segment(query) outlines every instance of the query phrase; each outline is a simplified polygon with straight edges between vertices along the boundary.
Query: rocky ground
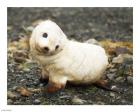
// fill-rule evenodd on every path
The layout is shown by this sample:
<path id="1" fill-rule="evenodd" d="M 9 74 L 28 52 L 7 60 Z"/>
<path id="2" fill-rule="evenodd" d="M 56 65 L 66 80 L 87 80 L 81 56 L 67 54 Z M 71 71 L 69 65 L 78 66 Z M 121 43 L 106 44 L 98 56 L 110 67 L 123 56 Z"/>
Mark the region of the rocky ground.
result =
<path id="1" fill-rule="evenodd" d="M 133 36 L 133 25 L 132 21 L 133 16 L 132 12 L 133 12 L 132 8 L 8 8 L 8 71 L 8 77 L 7 84 L 8 82 L 7 91 L 7 104 L 12 105 L 61 105 L 93 104 L 102 105 L 133 105 Z M 77 86 L 67 85 L 64 90 L 53 94 L 48 94 L 41 91 L 47 85 L 45 85 L 39 81 L 39 75 L 41 72 L 40 68 L 35 62 L 30 59 L 29 52 L 28 40 L 33 29 L 35 25 L 37 25 L 39 21 L 45 20 L 46 19 L 50 19 L 55 21 L 62 29 L 65 32 L 69 39 L 74 39 L 83 42 L 88 40 L 93 41 L 91 39 L 95 38 L 106 50 L 109 56 L 109 64 L 108 68 L 104 74 L 104 78 L 109 82 L 109 86 L 118 90 L 122 92 L 119 93 L 105 90 L 100 88 L 93 85 L 85 86 Z"/>

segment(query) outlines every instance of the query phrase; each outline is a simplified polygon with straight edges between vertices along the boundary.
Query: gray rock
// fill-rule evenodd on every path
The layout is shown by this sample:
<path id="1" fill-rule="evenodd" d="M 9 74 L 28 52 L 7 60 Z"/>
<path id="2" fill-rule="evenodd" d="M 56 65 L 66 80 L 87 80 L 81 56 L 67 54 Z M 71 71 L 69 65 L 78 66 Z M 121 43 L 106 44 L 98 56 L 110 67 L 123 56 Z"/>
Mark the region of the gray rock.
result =
<path id="1" fill-rule="evenodd" d="M 112 91 L 110 94 L 111 97 L 115 97 L 115 95 Z"/>
<path id="2" fill-rule="evenodd" d="M 117 100 L 121 98 L 122 97 L 118 96 L 116 98 Z"/>
<path id="3" fill-rule="evenodd" d="M 41 83 L 40 82 L 39 87 L 43 87 L 45 85 Z"/>
<path id="4" fill-rule="evenodd" d="M 133 84 L 133 77 L 132 76 L 128 76 L 127 79 L 128 83 Z"/>
<path id="5" fill-rule="evenodd" d="M 128 60 L 132 60 L 133 56 L 128 54 L 122 54 L 118 55 L 118 56 L 113 58 L 112 63 L 123 63 L 123 62 Z"/>
<path id="6" fill-rule="evenodd" d="M 116 72 L 118 70 L 114 68 L 115 69 L 111 69 L 108 71 L 112 72 Z"/>
<path id="7" fill-rule="evenodd" d="M 122 92 L 121 88 L 119 88 L 115 85 L 112 85 L 111 87 L 111 91 L 112 90 L 119 92 Z"/>
<path id="8" fill-rule="evenodd" d="M 34 28 L 35 27 L 30 26 L 26 28 L 27 31 L 32 32 Z"/>
<path id="9" fill-rule="evenodd" d="M 40 104 L 42 102 L 38 99 L 35 99 L 34 104 Z"/>
<path id="10" fill-rule="evenodd" d="M 26 82 L 26 79 L 23 79 L 19 81 L 22 83 Z"/>
<path id="11" fill-rule="evenodd" d="M 84 42 L 86 43 L 99 45 L 99 42 L 96 40 L 92 38 L 93 39 L 90 39 Z"/>
<path id="12" fill-rule="evenodd" d="M 114 79 L 114 78 L 116 74 L 114 73 L 111 73 L 107 74 L 107 76 L 110 80 Z"/>
<path id="13" fill-rule="evenodd" d="M 120 101 L 124 104 L 128 103 L 127 102 L 127 101 L 123 99 Z"/>
<path id="14" fill-rule="evenodd" d="M 71 97 L 67 95 L 63 95 L 63 96 L 58 97 L 61 99 L 67 99 Z"/>
<path id="15" fill-rule="evenodd" d="M 8 105 L 13 103 L 14 102 L 10 99 L 8 99 L 7 102 Z"/>
<path id="16" fill-rule="evenodd" d="M 16 90 L 18 86 L 13 86 L 12 90 Z"/>
<path id="17" fill-rule="evenodd" d="M 123 82 L 124 80 L 124 78 L 120 76 L 121 77 L 118 77 L 114 80 L 117 82 Z"/>
<path id="18" fill-rule="evenodd" d="M 15 103 L 14 101 L 14 105 L 18 105 L 22 103 L 20 101 L 16 101 Z"/>
<path id="19" fill-rule="evenodd" d="M 105 105 L 105 103 L 101 101 L 98 101 L 97 104 L 101 105 Z"/>
<path id="20" fill-rule="evenodd" d="M 75 104 L 84 104 L 86 101 L 79 98 L 80 97 L 74 96 L 73 100 L 72 98 L 72 103 Z"/>
<path id="21" fill-rule="evenodd" d="M 33 85 L 38 85 L 39 84 L 38 81 L 35 80 L 33 83 Z"/>
<path id="22" fill-rule="evenodd" d="M 10 91 L 7 92 L 7 97 L 10 99 L 16 99 L 17 95 L 14 93 Z"/>

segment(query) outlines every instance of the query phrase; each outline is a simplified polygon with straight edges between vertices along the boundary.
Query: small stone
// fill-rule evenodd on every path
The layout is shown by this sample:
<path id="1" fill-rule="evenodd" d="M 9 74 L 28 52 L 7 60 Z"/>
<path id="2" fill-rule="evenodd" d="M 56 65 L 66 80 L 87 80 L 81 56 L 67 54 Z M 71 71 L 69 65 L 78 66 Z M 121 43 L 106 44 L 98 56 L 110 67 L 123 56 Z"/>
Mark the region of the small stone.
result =
<path id="1" fill-rule="evenodd" d="M 34 28 L 35 27 L 30 26 L 29 27 L 28 26 L 26 30 L 30 32 L 32 32 Z"/>
<path id="2" fill-rule="evenodd" d="M 24 67 L 23 70 L 25 72 L 29 72 L 31 70 L 28 68 Z"/>
<path id="3" fill-rule="evenodd" d="M 90 39 L 86 41 L 84 42 L 86 43 L 99 45 L 98 41 L 94 39 Z"/>
<path id="4" fill-rule="evenodd" d="M 8 99 L 7 102 L 8 105 L 13 103 L 14 102 L 10 99 Z"/>
<path id="5" fill-rule="evenodd" d="M 81 99 L 76 96 L 74 96 L 73 100 L 72 98 L 72 103 L 75 104 L 83 104 L 87 101 Z"/>
<path id="6" fill-rule="evenodd" d="M 127 104 L 126 100 L 122 99 L 121 101 L 123 104 Z"/>
<path id="7" fill-rule="evenodd" d="M 98 101 L 97 104 L 101 105 L 105 105 L 105 103 L 100 101 Z"/>
<path id="8" fill-rule="evenodd" d="M 66 99 L 71 97 L 67 95 L 62 96 L 58 97 L 61 99 Z"/>
<path id="9" fill-rule="evenodd" d="M 16 101 L 15 103 L 14 101 L 14 105 L 20 105 L 22 103 L 18 101 Z"/>
<path id="10" fill-rule="evenodd" d="M 35 82 L 34 80 L 33 85 L 37 86 L 39 84 L 36 80 Z"/>
<path id="11" fill-rule="evenodd" d="M 41 83 L 40 82 L 39 87 L 43 87 L 44 85 L 45 84 Z"/>
<path id="12" fill-rule="evenodd" d="M 117 77 L 116 80 L 118 82 L 123 82 L 123 77 L 119 76 L 121 77 Z"/>
<path id="13" fill-rule="evenodd" d="M 128 83 L 133 84 L 133 77 L 132 76 L 128 76 L 127 79 Z"/>
<path id="14" fill-rule="evenodd" d="M 128 53 L 130 53 L 130 51 L 125 47 L 116 47 L 115 49 L 116 55 Z"/>
<path id="15" fill-rule="evenodd" d="M 111 74 L 107 74 L 107 76 L 110 80 L 114 79 L 115 75 L 115 73 L 109 73 Z"/>
<path id="16" fill-rule="evenodd" d="M 133 57 L 131 56 L 133 55 L 125 54 L 121 54 L 117 56 L 118 57 L 113 58 L 112 63 L 124 63 L 122 62 L 129 60 L 127 61 L 132 60 Z"/>
<path id="17" fill-rule="evenodd" d="M 17 86 L 15 86 L 11 89 L 14 90 L 18 89 L 17 88 Z"/>
<path id="18" fill-rule="evenodd" d="M 108 71 L 112 72 L 116 72 L 118 70 L 116 69 L 111 69 Z"/>
<path id="19" fill-rule="evenodd" d="M 112 85 L 111 88 L 111 90 L 116 91 L 118 93 L 122 93 L 123 91 L 123 89 L 122 88 L 118 88 L 116 85 Z"/>
<path id="20" fill-rule="evenodd" d="M 115 97 L 115 94 L 111 92 L 110 95 L 111 97 Z"/>
<path id="21" fill-rule="evenodd" d="M 10 99 L 16 99 L 17 95 L 16 97 L 16 94 L 10 91 L 7 92 L 7 97 Z"/>
<path id="22" fill-rule="evenodd" d="M 116 97 L 117 100 L 121 98 L 119 95 L 118 97 Z"/>
<path id="23" fill-rule="evenodd" d="M 40 104 L 42 102 L 38 99 L 35 99 L 34 103 L 36 104 Z"/>
<path id="24" fill-rule="evenodd" d="M 19 81 L 22 83 L 26 82 L 26 79 L 23 79 Z"/>

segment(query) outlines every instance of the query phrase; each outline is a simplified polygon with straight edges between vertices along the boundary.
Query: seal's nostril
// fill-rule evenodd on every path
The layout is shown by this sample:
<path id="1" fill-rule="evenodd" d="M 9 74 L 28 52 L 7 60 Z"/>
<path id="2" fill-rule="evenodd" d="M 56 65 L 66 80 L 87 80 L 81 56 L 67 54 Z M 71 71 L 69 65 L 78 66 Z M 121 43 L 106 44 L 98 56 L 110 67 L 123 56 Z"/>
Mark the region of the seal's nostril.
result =
<path id="1" fill-rule="evenodd" d="M 59 45 L 56 45 L 55 49 L 56 51 L 59 47 Z"/>
<path id="2" fill-rule="evenodd" d="M 46 51 L 49 51 L 49 48 L 48 47 L 44 47 L 45 52 Z"/>

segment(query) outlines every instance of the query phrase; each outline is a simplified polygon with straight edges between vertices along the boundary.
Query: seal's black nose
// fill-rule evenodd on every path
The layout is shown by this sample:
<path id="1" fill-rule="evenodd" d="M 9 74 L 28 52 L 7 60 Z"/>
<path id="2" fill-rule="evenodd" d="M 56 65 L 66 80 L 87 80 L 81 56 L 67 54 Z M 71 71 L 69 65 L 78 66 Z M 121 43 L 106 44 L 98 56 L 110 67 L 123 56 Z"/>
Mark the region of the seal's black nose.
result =
<path id="1" fill-rule="evenodd" d="M 49 48 L 48 47 L 44 47 L 44 50 L 48 52 L 49 50 Z"/>
<path id="2" fill-rule="evenodd" d="M 56 45 L 55 49 L 56 51 L 59 47 L 59 45 Z"/>

